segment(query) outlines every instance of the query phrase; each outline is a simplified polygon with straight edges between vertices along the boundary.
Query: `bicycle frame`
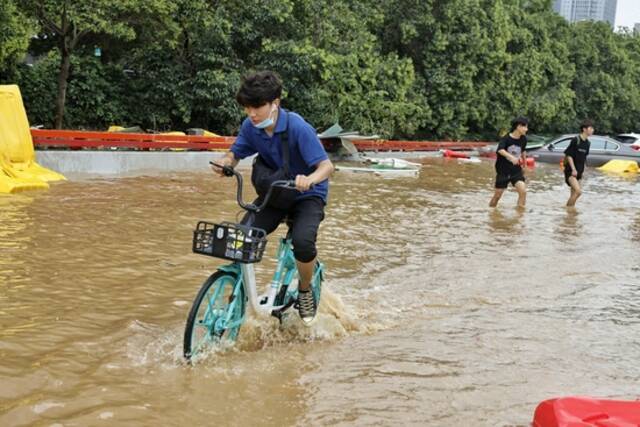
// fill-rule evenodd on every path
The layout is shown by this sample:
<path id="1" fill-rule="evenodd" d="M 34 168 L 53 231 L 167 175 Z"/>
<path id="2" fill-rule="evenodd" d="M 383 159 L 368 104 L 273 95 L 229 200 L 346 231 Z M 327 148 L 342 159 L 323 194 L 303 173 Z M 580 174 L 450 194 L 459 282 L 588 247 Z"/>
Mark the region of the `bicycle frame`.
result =
<path id="1" fill-rule="evenodd" d="M 276 296 L 281 286 L 288 286 L 287 292 L 297 289 L 297 282 L 293 280 L 297 274 L 297 268 L 291 245 L 291 239 L 281 238 L 277 254 L 278 261 L 268 289 L 266 293 L 258 296 L 255 275 L 254 264 L 241 264 L 242 278 L 245 291 L 251 307 L 256 314 L 265 315 L 269 315 L 274 311 L 284 308 L 286 304 L 275 305 Z M 294 281 L 295 283 L 294 288 L 289 288 Z"/>
<path id="2" fill-rule="evenodd" d="M 239 286 L 242 286 L 245 294 L 254 313 L 265 316 L 270 314 L 275 311 L 285 308 L 286 304 L 275 304 L 275 300 L 278 292 L 281 286 L 290 286 L 292 282 L 296 282 L 294 286 L 286 290 L 289 292 L 297 290 L 297 283 L 294 279 L 297 272 L 296 262 L 291 247 L 291 239 L 281 238 L 277 254 L 277 265 L 266 294 L 258 295 L 254 264 L 248 263 L 235 263 L 226 265 L 219 268 L 221 270 L 236 274 L 238 278 L 234 288 L 234 294 L 237 295 Z"/>

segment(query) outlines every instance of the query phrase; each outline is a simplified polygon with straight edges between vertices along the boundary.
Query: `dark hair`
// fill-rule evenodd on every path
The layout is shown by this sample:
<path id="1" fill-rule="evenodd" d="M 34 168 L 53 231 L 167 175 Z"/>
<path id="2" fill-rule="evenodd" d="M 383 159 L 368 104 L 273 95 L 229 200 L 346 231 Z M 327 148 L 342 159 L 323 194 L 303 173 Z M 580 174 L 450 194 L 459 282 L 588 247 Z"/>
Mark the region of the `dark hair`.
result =
<path id="1" fill-rule="evenodd" d="M 586 119 L 582 121 L 580 125 L 580 132 L 581 132 L 585 129 L 591 127 L 593 127 L 593 123 L 591 120 L 587 119 Z"/>
<path id="2" fill-rule="evenodd" d="M 511 132 L 512 132 L 520 125 L 528 126 L 528 120 L 527 118 L 523 116 L 520 116 L 516 118 L 511 122 Z"/>
<path id="3" fill-rule="evenodd" d="M 278 75 L 271 71 L 260 71 L 243 77 L 241 85 L 236 95 L 237 102 L 244 107 L 260 107 L 281 97 L 282 91 L 282 83 Z"/>

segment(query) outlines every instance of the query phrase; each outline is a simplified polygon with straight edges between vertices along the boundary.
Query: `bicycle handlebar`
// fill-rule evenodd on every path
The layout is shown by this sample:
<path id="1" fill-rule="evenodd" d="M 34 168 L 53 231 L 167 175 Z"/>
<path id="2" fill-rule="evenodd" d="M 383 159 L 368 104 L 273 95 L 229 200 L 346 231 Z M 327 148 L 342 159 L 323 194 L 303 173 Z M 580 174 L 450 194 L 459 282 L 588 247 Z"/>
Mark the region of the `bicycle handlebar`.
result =
<path id="1" fill-rule="evenodd" d="M 235 176 L 238 185 L 237 190 L 237 201 L 241 208 L 254 213 L 260 212 L 267 204 L 272 194 L 274 188 L 277 187 L 295 189 L 295 180 L 280 180 L 272 182 L 272 183 L 262 203 L 258 206 L 252 203 L 244 203 L 242 195 L 243 181 L 242 175 L 230 166 L 223 166 L 211 161 L 209 163 L 214 166 L 222 169 L 224 175 L 228 177 Z"/>

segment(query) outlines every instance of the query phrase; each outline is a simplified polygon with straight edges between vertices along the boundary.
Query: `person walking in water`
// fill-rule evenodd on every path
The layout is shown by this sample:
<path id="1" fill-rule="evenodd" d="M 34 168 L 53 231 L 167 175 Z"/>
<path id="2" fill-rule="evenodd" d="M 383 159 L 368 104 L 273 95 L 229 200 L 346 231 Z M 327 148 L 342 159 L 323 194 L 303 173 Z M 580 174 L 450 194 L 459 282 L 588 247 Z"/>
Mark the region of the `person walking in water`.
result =
<path id="1" fill-rule="evenodd" d="M 501 139 L 496 151 L 497 155 L 495 166 L 496 171 L 495 188 L 494 194 L 489 204 L 490 207 L 496 207 L 498 203 L 509 183 L 513 185 L 518 193 L 517 207 L 524 208 L 526 203 L 526 185 L 522 165 L 526 165 L 526 152 L 525 152 L 527 141 L 526 134 L 528 131 L 528 119 L 524 117 L 518 117 L 512 121 L 511 131 Z"/>
<path id="2" fill-rule="evenodd" d="M 580 126 L 580 134 L 571 140 L 569 145 L 564 152 L 564 170 L 565 182 L 570 188 L 570 196 L 566 205 L 568 207 L 573 207 L 582 193 L 580 183 L 584 170 L 586 159 L 589 153 L 590 145 L 589 137 L 594 134 L 594 128 L 591 120 L 584 120 Z"/>

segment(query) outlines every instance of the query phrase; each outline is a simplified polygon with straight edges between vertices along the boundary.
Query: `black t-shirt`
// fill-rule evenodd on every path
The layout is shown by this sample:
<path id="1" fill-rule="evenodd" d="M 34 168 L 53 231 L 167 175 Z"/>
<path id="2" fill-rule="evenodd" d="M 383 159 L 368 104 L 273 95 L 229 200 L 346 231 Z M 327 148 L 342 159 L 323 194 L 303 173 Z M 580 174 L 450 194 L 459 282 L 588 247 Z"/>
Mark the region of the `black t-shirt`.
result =
<path id="1" fill-rule="evenodd" d="M 569 145 L 564 152 L 565 156 L 569 156 L 573 158 L 574 164 L 577 172 L 581 174 L 584 170 L 587 155 L 589 154 L 590 145 L 590 141 L 588 139 L 584 140 L 579 136 L 577 136 L 571 140 Z M 570 172 L 571 168 L 566 158 L 564 164 L 566 170 Z"/>
<path id="2" fill-rule="evenodd" d="M 526 147 L 527 141 L 525 134 L 518 139 L 513 139 L 509 133 L 499 142 L 496 152 L 497 156 L 495 167 L 497 174 L 502 175 L 514 175 L 522 172 L 522 169 L 520 165 L 514 165 L 506 158 L 497 152 L 504 149 L 519 160 Z"/>

